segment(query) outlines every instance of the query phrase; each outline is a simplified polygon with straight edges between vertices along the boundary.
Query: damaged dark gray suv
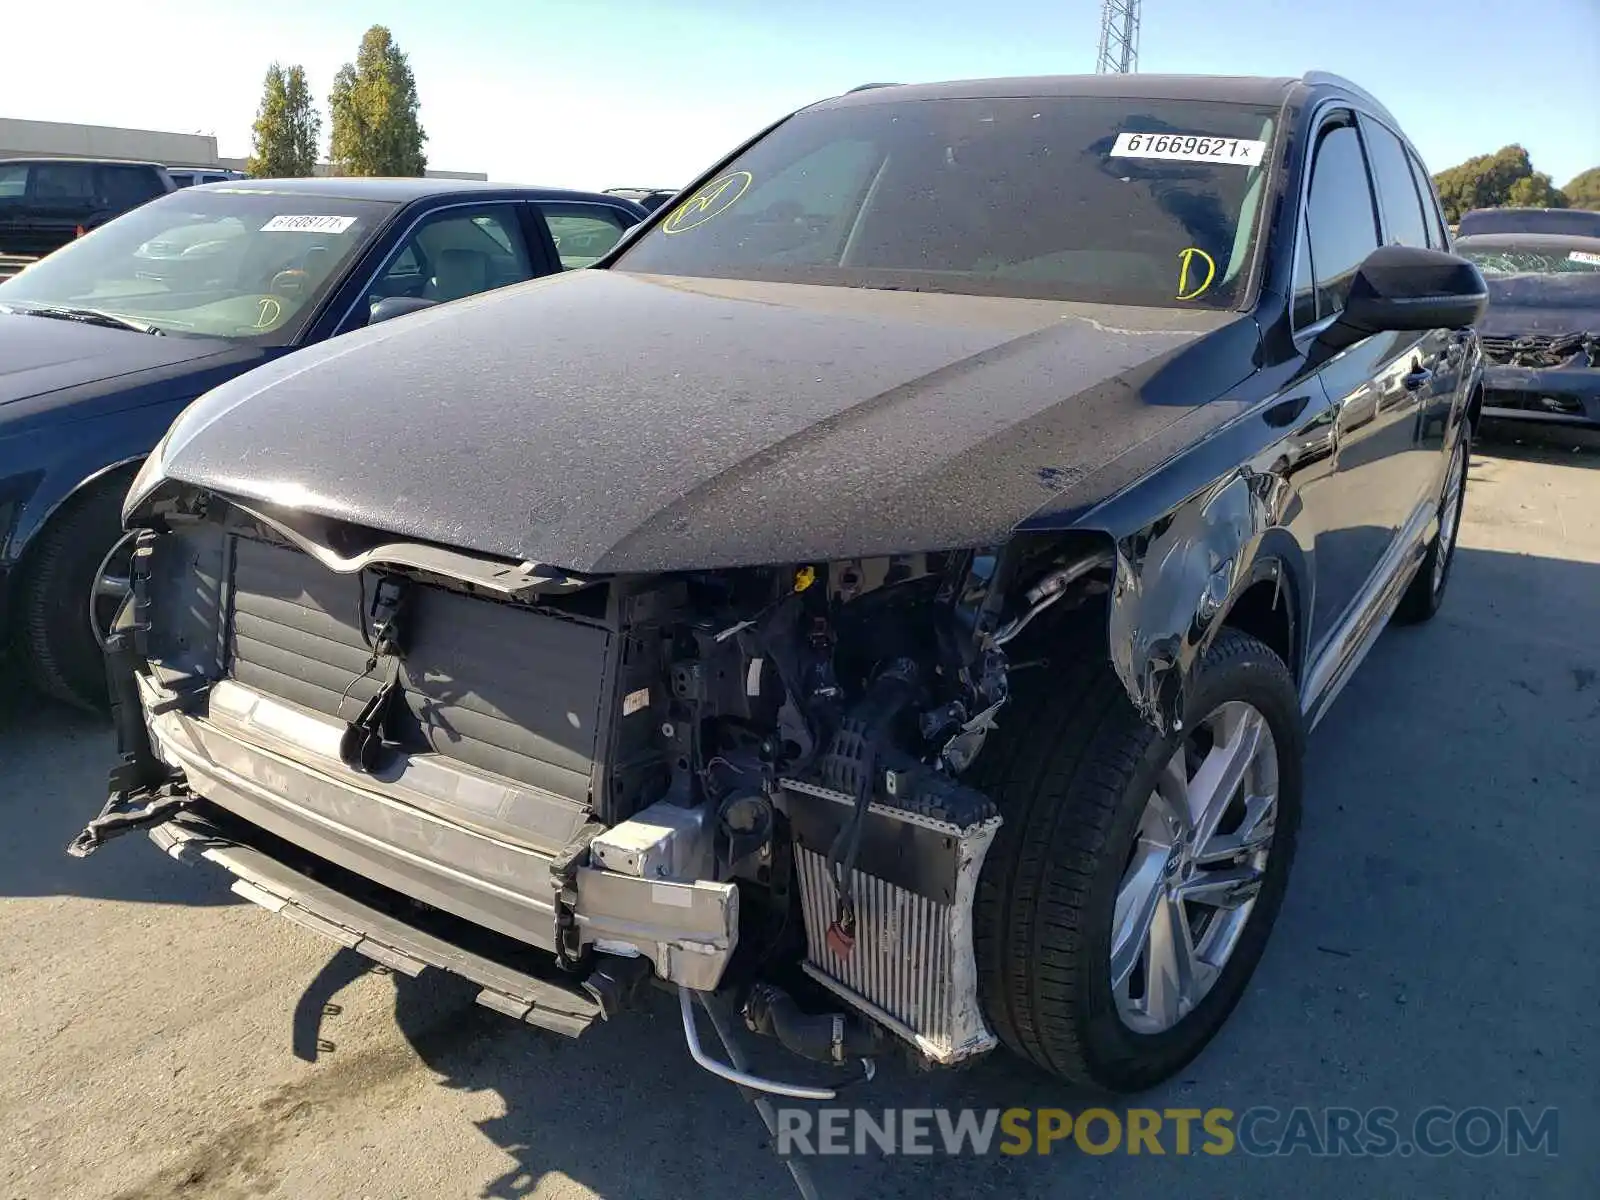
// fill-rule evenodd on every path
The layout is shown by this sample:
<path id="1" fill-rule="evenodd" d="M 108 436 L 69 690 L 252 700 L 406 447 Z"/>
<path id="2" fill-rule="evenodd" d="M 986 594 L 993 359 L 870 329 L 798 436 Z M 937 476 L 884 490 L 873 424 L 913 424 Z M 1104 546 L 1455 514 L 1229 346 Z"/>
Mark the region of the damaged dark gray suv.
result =
<path id="1" fill-rule="evenodd" d="M 1303 742 L 1390 618 L 1427 619 L 1446 588 L 1480 398 L 1481 274 L 1451 253 L 1427 172 L 1385 109 L 1337 78 L 1217 79 L 1136 75 L 869 88 L 801 110 L 736 151 L 591 268 L 360 332 L 222 385 L 186 410 L 137 477 L 124 512 L 137 537 L 132 591 L 108 647 L 125 762 L 74 852 L 141 825 L 172 855 L 221 863 L 248 897 L 408 975 L 435 966 L 476 980 L 484 1004 L 569 1035 L 627 1008 L 651 981 L 677 987 L 691 1053 L 710 1070 L 785 1095 L 830 1096 L 832 1087 L 751 1078 L 700 1047 L 694 1001 L 842 1071 L 896 1046 L 943 1065 L 1005 1046 L 1061 1076 L 1123 1091 L 1150 1087 L 1196 1056 L 1242 995 L 1283 899 L 1301 815 Z"/>

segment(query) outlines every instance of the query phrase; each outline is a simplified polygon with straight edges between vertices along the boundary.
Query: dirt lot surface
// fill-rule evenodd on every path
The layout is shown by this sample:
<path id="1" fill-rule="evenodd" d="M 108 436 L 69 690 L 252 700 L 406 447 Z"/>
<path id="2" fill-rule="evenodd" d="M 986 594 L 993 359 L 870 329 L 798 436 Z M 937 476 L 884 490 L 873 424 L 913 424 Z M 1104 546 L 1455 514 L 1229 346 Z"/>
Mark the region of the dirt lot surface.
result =
<path id="1" fill-rule="evenodd" d="M 1137 1103 L 1151 1107 L 1392 1106 L 1408 1118 L 1428 1105 L 1559 1108 L 1558 1156 L 1091 1156 L 1060 1146 L 1050 1157 L 833 1159 L 813 1164 L 824 1197 L 1297 1196 L 1586 1196 L 1600 1173 L 1600 1040 L 1593 1031 L 1600 985 L 1595 879 L 1600 841 L 1600 449 L 1571 450 L 1567 436 L 1513 445 L 1502 431 L 1475 456 L 1460 555 L 1444 612 L 1429 627 L 1388 631 L 1312 741 L 1305 829 L 1289 899 L 1263 966 L 1229 1028 L 1180 1081 Z M 0 725 L 0 1200 L 199 1197 L 284 1199 L 748 1197 L 792 1194 L 754 1113 L 734 1090 L 691 1065 L 671 1000 L 570 1043 L 472 1005 L 471 992 L 435 975 L 400 981 L 231 895 L 220 871 L 181 867 L 133 836 L 80 863 L 61 849 L 102 800 L 112 740 L 99 723 L 13 697 Z M 865 1106 L 1082 1107 L 1093 1102 L 997 1056 L 968 1072 L 925 1076 L 892 1066 L 855 1102 Z"/>

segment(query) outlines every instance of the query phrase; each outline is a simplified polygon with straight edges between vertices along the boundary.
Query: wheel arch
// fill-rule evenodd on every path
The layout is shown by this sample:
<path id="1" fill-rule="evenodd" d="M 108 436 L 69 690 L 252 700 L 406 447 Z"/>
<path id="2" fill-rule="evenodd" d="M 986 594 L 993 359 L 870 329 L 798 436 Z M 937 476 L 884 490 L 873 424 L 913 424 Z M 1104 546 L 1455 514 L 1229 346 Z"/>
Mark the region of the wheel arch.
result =
<path id="1" fill-rule="evenodd" d="M 122 458 L 101 466 L 72 482 L 76 470 L 63 479 L 60 472 L 46 476 L 42 485 L 23 506 L 6 556 L 12 569 L 8 573 L 7 580 L 20 581 L 25 575 L 41 535 L 69 504 L 89 490 L 115 478 L 120 472 L 127 475 L 128 484 L 148 454 L 142 453 Z"/>
<path id="2" fill-rule="evenodd" d="M 1104 610 L 1104 622 L 1102 647 L 1129 698 L 1142 717 L 1164 734 L 1180 726 L 1187 693 L 1198 661 L 1224 628 L 1235 628 L 1259 638 L 1282 657 L 1298 687 L 1302 681 L 1313 579 L 1305 551 L 1284 525 L 1294 503 L 1291 487 L 1278 475 L 1239 469 L 1216 481 L 1135 531 L 1080 527 L 1070 532 L 1083 553 L 1103 555 L 1110 574 Z"/>

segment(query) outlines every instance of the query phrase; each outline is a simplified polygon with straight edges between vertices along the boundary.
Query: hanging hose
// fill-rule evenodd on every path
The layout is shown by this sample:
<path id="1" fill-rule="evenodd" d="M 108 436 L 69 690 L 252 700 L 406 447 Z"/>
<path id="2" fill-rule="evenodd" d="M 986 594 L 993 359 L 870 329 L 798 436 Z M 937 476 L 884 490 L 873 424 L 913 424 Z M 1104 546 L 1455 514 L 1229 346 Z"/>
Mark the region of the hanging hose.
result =
<path id="1" fill-rule="evenodd" d="M 708 1015 L 715 1031 L 735 1069 L 741 1073 L 747 1073 L 747 1061 L 727 1026 L 726 1018 L 711 998 L 701 994 L 700 1001 Z M 785 1156 L 782 1160 L 790 1173 L 798 1193 L 805 1200 L 821 1200 L 805 1162 L 791 1156 Z M 775 1110 L 765 1095 L 740 1085 L 740 1092 L 754 1105 L 775 1144 L 777 1136 L 777 1122 Z"/>

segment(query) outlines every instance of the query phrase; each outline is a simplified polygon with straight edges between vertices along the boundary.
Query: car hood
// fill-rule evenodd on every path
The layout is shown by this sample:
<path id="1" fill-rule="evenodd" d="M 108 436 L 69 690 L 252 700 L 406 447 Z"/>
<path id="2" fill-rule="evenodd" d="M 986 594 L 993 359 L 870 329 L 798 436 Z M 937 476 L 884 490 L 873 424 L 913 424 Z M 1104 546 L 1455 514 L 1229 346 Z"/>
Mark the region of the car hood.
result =
<path id="1" fill-rule="evenodd" d="M 202 359 L 232 349 L 231 344 L 219 339 L 152 335 L 70 321 L 0 311 L 0 405 L 44 395 L 66 389 Z"/>
<path id="2" fill-rule="evenodd" d="M 212 390 L 175 423 L 163 459 L 167 476 L 206 489 L 426 541 L 582 572 L 630 572 L 845 557 L 992 543 L 1052 501 L 1064 486 L 1144 444 L 1219 392 L 1177 360 L 1208 334 L 1230 338 L 1226 387 L 1248 373 L 1258 337 L 1252 320 L 1232 314 L 580 271 L 451 304 L 316 346 Z M 1216 405 L 1218 424 L 1233 407 Z"/>
<path id="3" fill-rule="evenodd" d="M 1478 325 L 1480 333 L 1490 336 L 1513 336 L 1578 332 L 1600 333 L 1600 272 L 1564 275 L 1519 275 L 1487 279 L 1491 304 Z"/>

